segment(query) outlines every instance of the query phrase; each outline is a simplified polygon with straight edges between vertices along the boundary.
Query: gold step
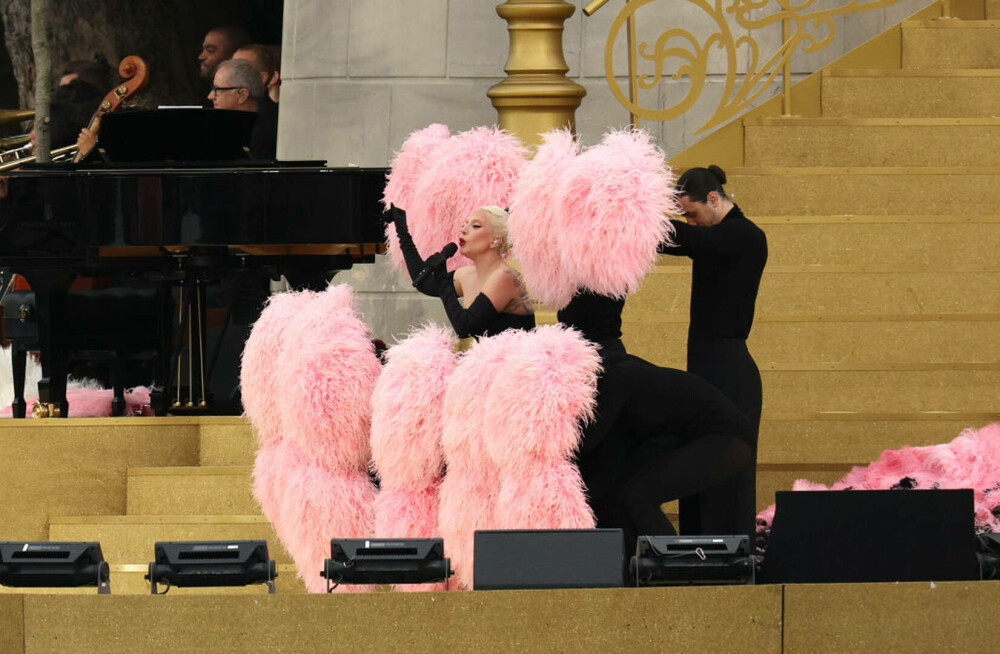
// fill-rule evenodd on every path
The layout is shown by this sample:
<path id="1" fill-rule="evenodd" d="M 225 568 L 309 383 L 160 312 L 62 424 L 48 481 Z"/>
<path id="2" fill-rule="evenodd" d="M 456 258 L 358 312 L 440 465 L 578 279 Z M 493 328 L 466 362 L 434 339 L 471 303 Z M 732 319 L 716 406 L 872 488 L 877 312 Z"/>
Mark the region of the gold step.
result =
<path id="1" fill-rule="evenodd" d="M 765 231 L 768 239 L 768 265 L 870 266 L 877 265 L 911 266 L 915 264 L 935 265 L 979 261 L 988 262 L 994 259 L 1000 237 L 1000 215 L 977 217 L 963 216 L 961 223 L 958 216 L 916 217 L 912 220 L 895 217 L 862 217 L 854 216 L 832 217 L 807 217 L 751 216 L 752 220 Z M 662 255 L 659 263 L 682 262 L 687 258 Z"/>
<path id="2" fill-rule="evenodd" d="M 836 320 L 840 315 L 855 320 L 874 319 L 878 316 L 963 314 L 992 315 L 1000 313 L 1000 272 L 951 272 L 946 268 L 925 267 L 923 272 L 889 268 L 886 272 L 864 271 L 856 267 L 790 267 L 768 266 L 763 276 L 757 302 L 757 312 L 766 316 L 824 316 Z M 639 292 L 627 300 L 623 318 L 631 322 L 658 321 L 665 315 L 684 315 L 689 311 L 691 278 L 689 268 L 658 266 L 645 279 Z"/>
<path id="3" fill-rule="evenodd" d="M 1000 21 L 948 20 L 904 21 L 902 25 L 902 64 L 904 68 L 919 69 L 935 68 L 952 69 L 1000 69 Z"/>
<path id="4" fill-rule="evenodd" d="M 109 564 L 111 590 L 113 595 L 150 595 L 150 584 L 144 577 L 148 571 L 148 564 Z M 269 591 L 265 583 L 241 587 L 174 587 L 168 590 L 170 597 L 206 595 L 267 595 Z M 276 564 L 278 575 L 275 581 L 275 594 L 305 594 L 305 586 L 297 576 L 297 568 L 292 564 Z M 97 593 L 94 587 L 70 588 L 17 588 L 0 586 L 0 594 L 47 595 L 89 595 Z M 163 585 L 158 585 L 158 592 L 163 593 Z"/>
<path id="5" fill-rule="evenodd" d="M 860 364 L 887 367 L 911 364 L 962 364 L 972 361 L 984 363 L 1000 362 L 1000 339 L 983 337 L 987 334 L 1000 334 L 1000 313 L 987 320 L 893 321 L 756 321 L 747 346 L 761 370 L 800 369 L 807 365 L 821 371 Z M 680 368 L 686 367 L 687 316 L 668 316 L 661 322 L 623 322 L 623 340 L 629 352 L 645 359 Z"/>
<path id="6" fill-rule="evenodd" d="M 290 558 L 281 546 L 273 529 L 264 517 L 259 515 L 230 516 L 176 515 L 114 515 L 110 516 L 55 516 L 50 519 L 49 541 L 99 541 L 106 560 L 114 564 L 148 562 L 152 558 L 155 541 L 267 540 L 270 557 L 281 563 L 291 563 Z"/>
<path id="7" fill-rule="evenodd" d="M 225 466 L 221 467 L 180 467 L 130 468 L 128 472 L 127 495 L 127 514 L 134 515 L 255 515 L 261 512 L 252 495 L 252 468 L 248 466 Z"/>
<path id="8" fill-rule="evenodd" d="M 988 20 L 1000 20 L 1000 0 L 985 0 L 985 18 Z"/>
<path id="9" fill-rule="evenodd" d="M 822 88 L 821 103 L 823 116 L 887 118 L 919 117 L 938 118 L 946 117 L 979 119 L 1000 116 L 1000 70 L 860 70 L 856 69 L 824 70 L 822 76 Z"/>
<path id="10" fill-rule="evenodd" d="M 895 215 L 908 214 L 952 214 L 956 213 L 955 198 L 961 198 L 961 213 L 974 215 L 994 213 L 1000 201 L 1000 167 L 844 167 L 788 168 L 776 167 L 729 169 L 727 189 L 748 216 L 810 213 L 819 214 Z"/>
<path id="11" fill-rule="evenodd" d="M 48 540 L 48 516 L 71 514 L 122 514 L 126 507 L 126 471 L 129 466 L 192 466 L 198 463 L 198 423 L 187 419 L 165 418 L 105 418 L 101 419 L 0 420 L 0 495 L 0 522 L 3 526 L 3 538 L 9 540 Z"/>
<path id="12" fill-rule="evenodd" d="M 239 417 L 202 418 L 201 432 L 200 466 L 245 466 L 252 465 L 256 446 L 253 428 L 246 419 Z"/>
<path id="13" fill-rule="evenodd" d="M 788 118 L 759 120 L 745 123 L 746 164 L 754 166 L 965 166 L 969 165 L 1000 166 L 1000 119 L 846 118 Z"/>
<path id="14" fill-rule="evenodd" d="M 987 369 L 923 366 L 923 369 L 882 370 L 762 371 L 764 413 L 825 412 L 846 411 L 900 413 L 939 411 L 971 413 L 988 413 L 997 409 L 997 390 L 1000 386 L 1000 366 Z"/>

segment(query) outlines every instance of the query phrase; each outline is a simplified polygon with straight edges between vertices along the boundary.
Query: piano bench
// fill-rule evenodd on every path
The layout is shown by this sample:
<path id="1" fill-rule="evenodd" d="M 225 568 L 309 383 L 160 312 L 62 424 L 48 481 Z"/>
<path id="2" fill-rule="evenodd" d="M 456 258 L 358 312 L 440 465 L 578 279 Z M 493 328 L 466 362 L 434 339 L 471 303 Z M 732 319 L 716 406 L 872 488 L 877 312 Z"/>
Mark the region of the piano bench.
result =
<path id="1" fill-rule="evenodd" d="M 66 325 L 55 326 L 69 359 L 78 360 L 102 360 L 111 362 L 111 383 L 113 390 L 112 415 L 122 415 L 125 409 L 123 374 L 127 361 L 153 358 L 162 347 L 160 339 L 161 327 L 159 323 L 161 299 L 158 289 L 110 288 L 101 290 L 70 291 L 67 295 L 65 311 Z M 14 392 L 13 417 L 24 418 L 26 411 L 24 393 L 27 353 L 40 350 L 40 345 L 35 296 L 32 291 L 12 291 L 3 298 L 2 304 L 6 337 L 11 343 L 12 370 Z"/>

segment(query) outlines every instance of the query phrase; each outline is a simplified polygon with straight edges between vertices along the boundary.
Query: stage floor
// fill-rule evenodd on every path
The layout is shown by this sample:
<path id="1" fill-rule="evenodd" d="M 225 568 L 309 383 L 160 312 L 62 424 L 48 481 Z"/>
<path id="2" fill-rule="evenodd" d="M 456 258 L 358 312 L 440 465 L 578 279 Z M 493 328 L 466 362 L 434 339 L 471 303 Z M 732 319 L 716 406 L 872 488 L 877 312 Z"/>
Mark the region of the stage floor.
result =
<path id="1" fill-rule="evenodd" d="M 0 651 L 18 653 L 100 651 L 104 652 L 173 651 L 244 652 L 248 651 L 441 652 L 523 651 L 566 652 L 594 651 L 815 652 L 966 652 L 992 649 L 1000 633 L 995 611 L 1000 601 L 998 582 L 794 585 L 681 588 L 394 593 L 318 596 L 288 595 L 255 596 L 170 594 L 166 596 L 0 595 Z"/>

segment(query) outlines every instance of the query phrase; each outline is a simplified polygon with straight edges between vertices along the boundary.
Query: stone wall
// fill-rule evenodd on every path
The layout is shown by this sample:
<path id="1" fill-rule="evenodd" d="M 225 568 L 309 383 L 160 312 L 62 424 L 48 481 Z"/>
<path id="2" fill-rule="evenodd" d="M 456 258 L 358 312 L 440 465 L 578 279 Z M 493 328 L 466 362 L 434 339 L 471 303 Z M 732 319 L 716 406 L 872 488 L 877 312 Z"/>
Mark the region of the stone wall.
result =
<path id="1" fill-rule="evenodd" d="M 283 79 L 277 155 L 282 159 L 325 159 L 332 165 L 384 166 L 409 133 L 433 122 L 446 123 L 453 132 L 496 122 L 496 113 L 485 94 L 488 88 L 502 78 L 508 47 L 507 24 L 494 11 L 500 0 L 285 0 L 282 72 Z M 628 113 L 613 96 L 605 76 L 604 53 L 610 25 L 623 3 L 614 0 L 590 18 L 582 15 L 583 0 L 572 0 L 578 11 L 565 23 L 564 50 L 571 78 L 584 86 L 588 93 L 576 115 L 578 132 L 585 144 L 596 142 L 607 129 L 627 124 Z M 356 286 L 367 319 L 378 336 L 392 341 L 422 319 L 445 320 L 438 303 L 416 295 L 380 262 L 337 275 Z M 833 43 L 820 53 L 798 54 L 792 60 L 796 79 L 815 70 L 926 5 L 928 0 L 901 0 L 893 6 L 835 20 L 836 31 Z M 695 133 L 711 113 L 724 88 L 726 60 L 717 49 L 709 59 L 709 79 L 701 99 L 686 115 L 669 122 L 643 122 L 641 126 L 653 133 L 670 156 L 705 136 Z M 710 18 L 688 0 L 656 0 L 640 9 L 639 41 L 653 42 L 662 31 L 678 26 L 702 39 L 717 28 Z M 675 104 L 686 90 L 688 82 L 668 80 L 639 94 L 642 106 L 658 108 Z M 776 25 L 754 32 L 763 60 L 780 44 L 780 27 Z M 620 87 L 627 88 L 624 35 L 615 42 L 614 71 Z M 842 6 L 847 0 L 817 0 L 817 10 Z M 737 58 L 739 70 L 746 71 L 748 58 L 744 49 Z M 760 98 L 767 99 L 780 89 L 768 88 Z M 733 28 L 734 39 L 746 32 Z"/>

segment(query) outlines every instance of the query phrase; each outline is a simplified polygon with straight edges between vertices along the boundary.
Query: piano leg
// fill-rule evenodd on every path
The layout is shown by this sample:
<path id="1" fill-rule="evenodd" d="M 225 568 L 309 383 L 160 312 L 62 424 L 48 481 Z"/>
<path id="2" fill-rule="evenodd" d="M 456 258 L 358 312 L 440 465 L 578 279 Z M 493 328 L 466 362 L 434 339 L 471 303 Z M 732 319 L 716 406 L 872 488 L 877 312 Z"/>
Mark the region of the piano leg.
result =
<path id="1" fill-rule="evenodd" d="M 48 405 L 52 407 L 48 417 L 68 417 L 68 403 L 66 399 L 67 373 L 66 351 L 59 332 L 66 326 L 65 310 L 67 293 L 74 277 L 72 273 L 44 273 L 33 275 L 29 280 L 35 290 L 36 309 L 38 313 L 39 344 L 41 355 L 42 376 L 38 384 L 39 401 L 43 406 Z"/>
<path id="2" fill-rule="evenodd" d="M 26 369 L 26 363 L 28 352 L 27 347 L 22 343 L 18 341 L 11 341 L 12 372 L 14 395 L 12 406 L 12 416 L 15 418 L 25 418 L 26 414 L 26 405 L 24 396 Z"/>
<path id="3" fill-rule="evenodd" d="M 126 402 L 124 396 L 124 385 L 123 381 L 124 373 L 124 368 L 128 359 L 124 354 L 116 351 L 111 363 L 111 383 L 113 391 L 113 397 L 111 405 L 111 416 L 116 417 L 124 415 L 126 408 Z"/>

